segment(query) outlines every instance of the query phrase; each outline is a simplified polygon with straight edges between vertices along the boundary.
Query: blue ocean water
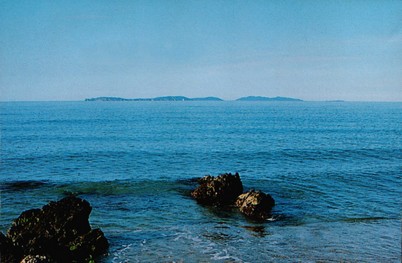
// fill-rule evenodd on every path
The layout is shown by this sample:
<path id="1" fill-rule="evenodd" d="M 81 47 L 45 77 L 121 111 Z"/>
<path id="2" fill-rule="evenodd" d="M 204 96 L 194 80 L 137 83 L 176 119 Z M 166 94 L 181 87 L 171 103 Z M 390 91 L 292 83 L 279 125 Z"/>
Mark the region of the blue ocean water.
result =
<path id="1" fill-rule="evenodd" d="M 363 262 L 401 262 L 401 165 L 402 103 L 299 102 L 8 102 L 0 104 L 1 148 L 1 206 L 0 229 L 4 233 L 23 210 L 41 207 L 49 201 L 60 199 L 68 193 L 75 193 L 89 201 L 93 207 L 90 219 L 92 226 L 101 228 L 111 243 L 109 255 L 99 260 L 103 262 L 338 262 L 342 261 Z M 272 218 L 264 223 L 251 222 L 235 211 L 223 211 L 198 205 L 189 196 L 189 191 L 196 186 L 192 179 L 208 174 L 217 175 L 225 172 L 239 172 L 246 189 L 255 188 L 271 194 L 276 202 Z"/>

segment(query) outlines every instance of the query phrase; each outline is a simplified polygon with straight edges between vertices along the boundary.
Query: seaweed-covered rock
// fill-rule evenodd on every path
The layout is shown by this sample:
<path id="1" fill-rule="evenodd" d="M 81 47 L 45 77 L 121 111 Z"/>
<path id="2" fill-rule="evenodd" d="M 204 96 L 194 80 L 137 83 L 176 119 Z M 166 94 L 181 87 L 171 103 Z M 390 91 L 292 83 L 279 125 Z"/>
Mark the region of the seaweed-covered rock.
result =
<path id="1" fill-rule="evenodd" d="M 227 174 L 223 174 L 216 177 L 210 176 L 205 176 L 199 180 L 200 185 L 191 194 L 192 197 L 196 199 L 198 203 L 207 205 L 211 205 L 220 206 L 233 204 L 236 199 L 243 191 L 243 187 L 238 173 L 234 174 L 229 173 Z"/>
<path id="2" fill-rule="evenodd" d="M 88 202 L 75 196 L 69 196 L 57 202 L 51 202 L 40 209 L 35 209 L 24 211 L 13 223 L 7 234 L 7 238 L 11 241 L 14 246 L 21 250 L 23 256 L 34 255 L 40 255 L 58 262 L 82 262 L 104 253 L 108 247 L 108 242 L 101 230 L 91 230 L 88 218 L 92 208 Z M 79 249 L 77 254 L 71 248 L 71 244 L 76 244 Z"/>
<path id="3" fill-rule="evenodd" d="M 268 194 L 262 193 L 264 192 L 251 190 L 250 191 L 239 196 L 236 201 L 236 205 L 243 214 L 250 218 L 257 220 L 264 220 L 268 218 L 271 210 L 275 203 L 274 199 Z"/>
<path id="4" fill-rule="evenodd" d="M 84 258 L 88 259 L 92 257 L 89 255 L 99 255 L 108 249 L 108 243 L 103 233 L 100 229 L 94 229 L 84 235 L 78 237 L 73 241 L 69 243 L 69 247 L 71 258 L 76 261 L 80 261 L 80 259 Z"/>

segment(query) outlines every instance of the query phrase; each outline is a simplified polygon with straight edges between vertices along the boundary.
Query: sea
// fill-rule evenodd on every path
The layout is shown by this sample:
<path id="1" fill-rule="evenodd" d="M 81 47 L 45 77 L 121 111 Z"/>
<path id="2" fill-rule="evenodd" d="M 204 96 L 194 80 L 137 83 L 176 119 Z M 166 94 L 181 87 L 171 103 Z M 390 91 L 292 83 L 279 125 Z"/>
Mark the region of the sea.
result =
<path id="1" fill-rule="evenodd" d="M 89 201 L 92 207 L 90 221 L 92 228 L 101 228 L 110 243 L 108 254 L 96 260 L 103 263 L 122 262 L 401 262 L 402 132 L 402 103 L 346 102 L 302 102 L 176 101 L 150 102 L 0 102 L 1 147 L 0 180 L 1 202 L 0 229 L 4 234 L 23 210 L 41 207 L 49 202 L 58 200 L 72 193 Z M 197 185 L 195 177 L 239 172 L 245 189 L 260 190 L 271 195 L 276 201 L 271 217 L 263 222 L 255 222 L 246 218 L 235 209 L 222 209 L 198 205 L 189 194 Z"/>

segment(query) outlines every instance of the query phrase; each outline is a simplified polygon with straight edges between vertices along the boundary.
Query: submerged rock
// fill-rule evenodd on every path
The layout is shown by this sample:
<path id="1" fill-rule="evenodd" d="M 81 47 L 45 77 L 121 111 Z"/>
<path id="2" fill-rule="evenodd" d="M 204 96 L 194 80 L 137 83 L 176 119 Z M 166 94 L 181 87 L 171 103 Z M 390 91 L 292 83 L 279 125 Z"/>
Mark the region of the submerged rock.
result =
<path id="1" fill-rule="evenodd" d="M 20 261 L 23 256 L 31 256 L 24 261 L 27 262 L 43 262 L 37 260 L 47 260 L 52 259 L 57 262 L 84 262 L 104 253 L 108 247 L 108 242 L 100 229 L 91 230 L 88 218 L 92 208 L 88 202 L 75 196 L 69 196 L 57 202 L 51 202 L 40 209 L 35 209 L 24 211 L 13 223 L 7 234 L 6 238 L 21 252 L 21 256 Z"/>
<path id="2" fill-rule="evenodd" d="M 223 174 L 216 177 L 210 176 L 206 176 L 200 179 L 199 182 L 200 185 L 191 193 L 191 196 L 196 199 L 198 203 L 207 205 L 211 205 L 220 206 L 233 204 L 236 199 L 243 191 L 243 187 L 238 173 L 234 174 L 229 173 L 227 174 Z"/>
<path id="3" fill-rule="evenodd" d="M 275 203 L 274 199 L 268 194 L 262 193 L 264 192 L 251 190 L 249 192 L 242 194 L 238 197 L 236 201 L 236 205 L 243 214 L 250 218 L 257 220 L 265 220 L 270 216 L 270 212 Z"/>

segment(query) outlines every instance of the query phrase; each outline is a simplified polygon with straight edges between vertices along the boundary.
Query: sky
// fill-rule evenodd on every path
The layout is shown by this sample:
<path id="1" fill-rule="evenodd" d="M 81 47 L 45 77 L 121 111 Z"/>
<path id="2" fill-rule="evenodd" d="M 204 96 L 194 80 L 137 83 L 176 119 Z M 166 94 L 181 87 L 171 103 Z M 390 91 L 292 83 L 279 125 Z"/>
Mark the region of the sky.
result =
<path id="1" fill-rule="evenodd" d="M 228 100 L 250 95 L 271 97 L 280 96 L 299 98 L 305 100 L 402 101 L 402 1 L 380 0 L 306 0 L 302 1 L 256 0 L 203 0 L 89 1 L 85 0 L 31 1 L 0 0 L 0 101 L 33 101 L 78 100 L 101 96 L 111 96 L 127 98 L 142 98 L 173 95 L 192 97 L 216 96 Z"/>

